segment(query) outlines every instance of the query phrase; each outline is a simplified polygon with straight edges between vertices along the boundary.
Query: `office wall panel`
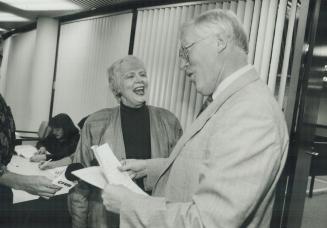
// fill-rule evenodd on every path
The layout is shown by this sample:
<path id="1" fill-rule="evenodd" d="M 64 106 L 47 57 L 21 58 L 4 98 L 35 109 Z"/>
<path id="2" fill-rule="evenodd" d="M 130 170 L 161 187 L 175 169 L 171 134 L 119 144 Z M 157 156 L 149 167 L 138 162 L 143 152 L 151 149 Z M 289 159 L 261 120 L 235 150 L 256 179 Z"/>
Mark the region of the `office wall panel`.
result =
<path id="1" fill-rule="evenodd" d="M 36 35 L 36 30 L 34 30 L 29 32 L 18 34 L 9 38 L 6 42 L 11 42 L 9 51 L 8 56 L 8 62 L 6 74 L 2 76 L 6 78 L 6 84 L 5 88 L 4 97 L 9 106 L 11 107 L 15 121 L 17 129 L 24 130 L 34 130 L 32 129 L 28 129 L 26 125 L 31 118 L 30 113 L 31 113 L 30 106 L 32 101 L 30 99 L 31 82 L 30 77 L 32 71 L 32 67 L 34 55 L 34 51 Z"/>
<path id="2" fill-rule="evenodd" d="M 128 54 L 132 17 L 132 13 L 123 13 L 121 14 L 107 15 L 94 18 L 89 18 L 64 24 L 61 27 L 59 43 L 55 89 L 54 100 L 53 115 L 60 113 L 68 113 L 76 123 L 83 117 L 102 108 L 116 106 L 117 103 L 113 95 L 109 90 L 107 78 L 107 69 L 114 61 Z"/>
<path id="3" fill-rule="evenodd" d="M 30 76 L 29 74 L 30 82 L 30 89 L 29 98 L 31 102 L 30 105 L 30 114 L 31 118 L 26 124 L 28 129 L 38 129 L 42 121 L 48 120 L 49 116 L 51 97 L 52 84 L 54 72 L 55 62 L 55 56 L 57 44 L 58 26 L 59 24 L 57 19 L 48 18 L 44 18 L 40 17 L 37 22 L 37 30 L 35 43 L 34 54 L 32 69 Z"/>
<path id="4" fill-rule="evenodd" d="M 16 124 L 17 129 L 22 130 L 37 131 L 41 122 L 48 119 L 50 107 L 51 90 L 54 68 L 58 26 L 58 20 L 50 18 L 44 18 L 42 17 L 37 20 L 37 26 L 35 30 L 29 32 L 18 34 L 9 38 L 6 42 L 10 42 L 8 53 L 6 54 L 8 59 L 6 72 L 4 72 L 5 82 L 4 96 L 12 109 Z"/>
<path id="5" fill-rule="evenodd" d="M 4 41 L 3 48 L 3 56 L 0 68 L 0 93 L 4 96 L 5 96 L 6 84 L 7 73 L 9 56 L 12 38 L 12 36 Z"/>

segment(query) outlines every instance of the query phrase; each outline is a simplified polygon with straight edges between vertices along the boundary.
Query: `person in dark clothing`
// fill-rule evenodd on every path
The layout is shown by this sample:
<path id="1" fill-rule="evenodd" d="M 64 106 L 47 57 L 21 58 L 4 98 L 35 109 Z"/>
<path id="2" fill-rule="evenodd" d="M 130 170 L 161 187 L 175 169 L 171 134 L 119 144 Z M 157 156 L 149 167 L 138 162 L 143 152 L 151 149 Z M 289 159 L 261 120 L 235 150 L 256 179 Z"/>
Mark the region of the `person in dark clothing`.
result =
<path id="1" fill-rule="evenodd" d="M 7 165 L 10 161 L 14 153 L 15 141 L 15 125 L 13 117 L 10 109 L 7 105 L 1 94 L 0 95 L 0 227 L 8 227 L 12 225 L 11 215 L 13 208 L 13 197 L 12 188 L 18 190 L 22 190 L 32 194 L 37 195 L 48 198 L 54 196 L 55 192 L 61 188 L 59 186 L 53 185 L 49 179 L 43 176 L 33 176 L 16 174 L 11 172 L 7 169 Z"/>
<path id="2" fill-rule="evenodd" d="M 40 152 L 31 157 L 31 161 L 35 162 L 46 161 L 51 159 L 53 161 L 57 161 L 69 156 L 74 153 L 78 143 L 79 139 L 79 131 L 77 127 L 76 128 L 71 118 L 66 114 L 62 113 L 53 117 L 49 122 L 49 126 L 51 129 L 50 135 L 43 140 L 39 141 L 36 146 Z M 58 167 L 56 166 L 51 166 L 51 168 Z M 46 163 L 49 165 L 52 163 Z M 42 167 L 42 164 L 39 166 Z"/>
<path id="3" fill-rule="evenodd" d="M 67 114 L 61 113 L 51 118 L 49 122 L 49 126 L 51 130 L 50 134 L 45 139 L 38 142 L 36 146 L 39 150 L 38 154 L 34 155 L 30 160 L 37 162 L 41 161 L 39 168 L 44 170 L 67 165 L 71 163 L 71 159 L 70 156 L 74 153 L 79 140 L 79 131 L 71 119 Z M 60 195 L 48 200 L 40 199 L 34 203 L 35 210 L 31 211 L 28 222 L 28 224 L 33 224 L 33 227 L 44 227 L 50 218 L 53 223 L 47 225 L 50 227 L 58 227 L 67 228 L 71 226 L 70 217 L 67 208 L 67 195 Z M 51 162 L 43 162 L 45 161 L 49 161 L 51 158 Z"/>

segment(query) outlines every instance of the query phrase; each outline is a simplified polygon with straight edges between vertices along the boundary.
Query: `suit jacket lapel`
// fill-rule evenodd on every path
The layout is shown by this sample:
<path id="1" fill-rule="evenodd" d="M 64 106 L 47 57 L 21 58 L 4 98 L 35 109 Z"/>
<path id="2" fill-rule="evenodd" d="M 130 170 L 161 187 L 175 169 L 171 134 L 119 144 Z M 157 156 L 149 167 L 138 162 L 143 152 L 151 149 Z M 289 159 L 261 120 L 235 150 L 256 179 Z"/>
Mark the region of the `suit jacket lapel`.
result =
<path id="1" fill-rule="evenodd" d="M 246 72 L 235 81 L 229 86 L 210 104 L 192 124 L 182 137 L 180 139 L 173 150 L 164 169 L 163 169 L 161 174 L 156 182 L 157 183 L 160 178 L 167 170 L 171 166 L 173 162 L 181 151 L 185 144 L 198 132 L 202 129 L 208 120 L 212 117 L 228 98 L 241 89 L 252 82 L 258 80 L 259 76 L 254 68 L 252 68 Z"/>
<path id="2" fill-rule="evenodd" d="M 114 152 L 119 161 L 126 158 L 125 147 L 123 138 L 121 122 L 120 107 L 118 106 L 113 113 L 112 112 L 110 118 L 108 121 L 108 125 L 106 130 L 103 135 L 101 144 L 106 143 L 108 143 L 111 148 Z"/>

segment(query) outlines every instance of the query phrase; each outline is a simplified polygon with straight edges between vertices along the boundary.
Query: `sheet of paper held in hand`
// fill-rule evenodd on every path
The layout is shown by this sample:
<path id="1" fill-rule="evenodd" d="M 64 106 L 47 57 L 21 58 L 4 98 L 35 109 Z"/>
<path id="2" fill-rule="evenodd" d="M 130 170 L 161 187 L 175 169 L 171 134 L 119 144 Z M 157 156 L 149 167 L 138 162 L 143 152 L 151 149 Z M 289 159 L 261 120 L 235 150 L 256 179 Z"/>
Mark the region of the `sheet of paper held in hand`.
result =
<path id="1" fill-rule="evenodd" d="M 22 156 L 13 156 L 10 162 L 7 166 L 8 170 L 14 173 L 15 173 L 23 175 L 38 175 L 45 176 L 50 179 L 52 180 L 56 178 L 64 173 L 67 167 L 68 166 L 53 168 L 55 169 L 41 170 L 40 170 L 38 166 L 40 164 L 35 162 L 30 162 L 29 159 L 21 157 Z M 40 196 L 30 194 L 26 192 L 21 190 L 17 190 L 13 189 L 13 203 L 17 203 L 32 200 L 40 198 L 38 197 Z M 64 194 L 68 192 L 64 189 L 57 191 L 56 195 Z"/>
<path id="2" fill-rule="evenodd" d="M 72 173 L 81 179 L 95 186 L 103 189 L 106 183 L 109 183 L 118 185 L 122 185 L 126 187 L 132 191 L 140 194 L 147 195 L 139 186 L 135 184 L 126 172 L 122 172 L 116 167 L 122 166 L 107 143 L 100 146 L 92 146 L 92 148 L 101 168 L 96 166 L 78 170 L 73 172 Z"/>

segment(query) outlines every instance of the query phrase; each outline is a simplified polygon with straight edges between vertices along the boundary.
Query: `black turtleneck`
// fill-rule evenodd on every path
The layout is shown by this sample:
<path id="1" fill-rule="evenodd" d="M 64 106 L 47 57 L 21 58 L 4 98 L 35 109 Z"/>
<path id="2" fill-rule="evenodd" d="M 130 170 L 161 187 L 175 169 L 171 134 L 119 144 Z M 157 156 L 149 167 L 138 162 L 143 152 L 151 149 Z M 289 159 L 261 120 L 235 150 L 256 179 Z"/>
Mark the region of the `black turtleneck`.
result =
<path id="1" fill-rule="evenodd" d="M 151 158 L 151 146 L 150 129 L 150 125 L 149 112 L 147 107 L 145 104 L 139 108 L 132 108 L 125 105 L 121 101 L 120 105 L 122 130 L 125 148 L 126 156 L 127 159 L 147 159 Z M 135 182 L 137 182 L 138 186 L 144 190 L 143 179 L 139 179 Z"/>

